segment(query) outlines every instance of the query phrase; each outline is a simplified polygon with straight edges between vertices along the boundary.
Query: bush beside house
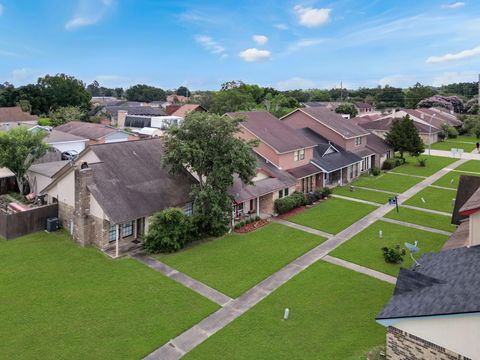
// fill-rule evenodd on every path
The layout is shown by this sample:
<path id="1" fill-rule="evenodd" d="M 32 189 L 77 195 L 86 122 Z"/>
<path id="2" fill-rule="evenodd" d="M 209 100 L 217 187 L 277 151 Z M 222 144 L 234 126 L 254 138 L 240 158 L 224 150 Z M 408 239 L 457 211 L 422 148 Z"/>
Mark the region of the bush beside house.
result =
<path id="1" fill-rule="evenodd" d="M 152 219 L 148 232 L 145 239 L 144 246 L 147 253 L 170 253 L 180 250 L 189 241 L 190 220 L 184 213 L 182 209 L 174 208 L 169 208 L 155 214 Z"/>

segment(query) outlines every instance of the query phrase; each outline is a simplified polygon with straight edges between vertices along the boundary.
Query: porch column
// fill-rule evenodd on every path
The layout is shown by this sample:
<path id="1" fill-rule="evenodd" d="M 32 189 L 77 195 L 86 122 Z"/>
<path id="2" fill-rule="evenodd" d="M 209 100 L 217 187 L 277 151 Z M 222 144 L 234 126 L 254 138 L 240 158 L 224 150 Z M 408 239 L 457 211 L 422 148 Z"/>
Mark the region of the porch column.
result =
<path id="1" fill-rule="evenodd" d="M 256 200 L 256 212 L 257 216 L 260 216 L 260 204 L 259 197 L 257 197 Z"/>
<path id="2" fill-rule="evenodd" d="M 343 168 L 341 168 L 340 171 L 340 176 L 341 174 L 340 179 L 340 185 L 343 186 Z"/>
<path id="3" fill-rule="evenodd" d="M 116 256 L 114 257 L 118 258 L 119 256 L 119 239 L 120 233 L 119 228 L 119 224 L 116 224 Z"/>
<path id="4" fill-rule="evenodd" d="M 137 239 L 138 233 L 137 225 L 138 221 L 138 219 L 137 219 L 133 221 L 133 228 L 134 234 L 133 232 L 134 238 L 135 239 Z"/>

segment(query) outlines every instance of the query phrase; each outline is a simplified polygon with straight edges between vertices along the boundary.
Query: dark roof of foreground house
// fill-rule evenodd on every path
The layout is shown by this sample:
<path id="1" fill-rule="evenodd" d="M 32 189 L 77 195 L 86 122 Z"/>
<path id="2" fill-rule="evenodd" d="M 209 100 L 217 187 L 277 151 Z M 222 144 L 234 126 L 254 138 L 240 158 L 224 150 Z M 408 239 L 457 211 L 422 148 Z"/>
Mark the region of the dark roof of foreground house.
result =
<path id="1" fill-rule="evenodd" d="M 480 298 L 479 294 L 480 282 L 480 246 L 466 247 L 444 251 L 437 253 L 427 253 L 418 260 L 421 265 L 412 270 L 402 268 L 397 279 L 394 294 L 382 311 L 378 314 L 377 319 L 388 319 L 469 313 L 480 312 Z"/>
<path id="2" fill-rule="evenodd" d="M 257 170 L 269 176 L 266 178 L 255 182 L 255 185 L 245 185 L 238 176 L 234 176 L 234 185 L 228 190 L 228 194 L 238 203 L 253 199 L 281 189 L 295 185 L 296 179 L 287 172 L 280 170 L 276 167 L 257 154 L 256 156 L 257 160 Z"/>
<path id="3" fill-rule="evenodd" d="M 67 133 L 81 137 L 87 139 L 98 140 L 110 134 L 121 130 L 108 126 L 100 124 L 84 122 L 76 121 L 71 121 L 57 127 L 55 129 L 62 132 Z"/>
<path id="4" fill-rule="evenodd" d="M 92 145 L 91 149 L 99 159 L 99 163 L 89 165 L 93 170 L 93 181 L 89 189 L 112 223 L 121 223 L 151 215 L 166 208 L 182 206 L 191 200 L 190 196 L 191 188 L 197 181 L 187 172 L 173 176 L 168 173 L 167 169 L 163 168 L 160 163 L 164 153 L 163 143 L 159 138 L 119 143 Z"/>
<path id="5" fill-rule="evenodd" d="M 296 150 L 315 146 L 314 142 L 298 133 L 292 128 L 268 112 L 235 112 L 227 113 L 229 117 L 243 116 L 247 119 L 240 124 L 245 128 L 256 136 L 256 137 L 270 146 L 279 153 L 284 153 Z"/>
<path id="6" fill-rule="evenodd" d="M 480 188 L 480 176 L 465 175 L 461 175 L 459 179 L 459 183 L 457 188 L 457 192 L 455 200 L 454 209 L 452 215 L 452 224 L 459 225 L 461 221 L 467 219 L 469 216 L 461 214 L 462 209 Z"/>
<path id="7" fill-rule="evenodd" d="M 19 107 L 0 107 L 0 123 L 5 122 L 18 122 L 37 121 L 38 117 L 35 115 L 31 115 L 30 113 L 22 111 L 23 110 Z"/>
<path id="8" fill-rule="evenodd" d="M 310 128 L 303 128 L 296 131 L 318 144 L 314 150 L 314 155 L 312 161 L 314 164 L 322 170 L 328 173 L 362 161 L 361 157 L 351 152 L 345 150 L 338 145 L 331 142 Z"/>
<path id="9" fill-rule="evenodd" d="M 301 108 L 296 110 L 304 113 L 311 117 L 328 128 L 334 131 L 346 139 L 352 138 L 365 135 L 369 135 L 367 131 L 361 127 L 353 123 L 349 120 L 344 118 L 340 115 L 334 112 L 324 108 L 320 107 L 314 107 L 310 108 Z"/>

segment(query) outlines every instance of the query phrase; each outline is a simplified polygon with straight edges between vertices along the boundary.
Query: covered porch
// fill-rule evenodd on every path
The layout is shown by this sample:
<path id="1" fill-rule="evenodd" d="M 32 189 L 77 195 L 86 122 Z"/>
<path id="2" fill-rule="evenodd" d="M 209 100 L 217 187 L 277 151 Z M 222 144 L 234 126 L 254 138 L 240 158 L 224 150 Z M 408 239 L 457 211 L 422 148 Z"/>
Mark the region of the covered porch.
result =
<path id="1" fill-rule="evenodd" d="M 129 253 L 138 250 L 142 248 L 144 235 L 147 233 L 148 221 L 145 217 L 123 223 L 114 224 L 110 223 L 107 229 L 107 236 L 108 244 L 102 249 L 106 254 L 115 259 L 124 256 Z"/>
<path id="2" fill-rule="evenodd" d="M 243 200 L 245 201 L 234 201 L 232 209 L 232 226 L 240 222 L 244 221 L 248 219 L 258 217 L 256 216 L 262 217 L 261 209 L 260 196 L 259 197 Z"/>

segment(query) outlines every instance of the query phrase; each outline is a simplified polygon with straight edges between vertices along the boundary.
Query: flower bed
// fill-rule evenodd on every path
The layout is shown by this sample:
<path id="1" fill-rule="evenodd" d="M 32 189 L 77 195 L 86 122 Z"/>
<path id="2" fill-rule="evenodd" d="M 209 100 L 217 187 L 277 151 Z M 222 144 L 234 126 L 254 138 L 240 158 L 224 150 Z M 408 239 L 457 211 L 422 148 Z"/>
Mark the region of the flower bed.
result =
<path id="1" fill-rule="evenodd" d="M 247 233 L 255 230 L 268 224 L 270 222 L 266 219 L 260 219 L 260 220 L 252 222 L 243 226 L 239 228 L 234 230 L 237 233 Z"/>

